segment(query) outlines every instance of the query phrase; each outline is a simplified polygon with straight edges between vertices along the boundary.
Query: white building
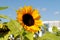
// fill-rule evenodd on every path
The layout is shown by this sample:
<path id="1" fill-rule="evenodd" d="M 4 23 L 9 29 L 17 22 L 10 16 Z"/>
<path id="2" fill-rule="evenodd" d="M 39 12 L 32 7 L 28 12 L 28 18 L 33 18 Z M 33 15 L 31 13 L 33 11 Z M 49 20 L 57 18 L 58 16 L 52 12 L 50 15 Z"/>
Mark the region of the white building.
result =
<path id="1" fill-rule="evenodd" d="M 52 27 L 55 26 L 59 29 L 60 29 L 60 21 L 45 21 L 42 23 L 47 24 L 48 24 L 48 28 L 49 32 L 52 32 Z"/>
<path id="2" fill-rule="evenodd" d="M 60 29 L 60 21 L 43 21 L 43 25 L 44 23 L 48 29 L 49 32 L 52 32 L 52 27 L 55 26 L 59 29 Z M 41 30 L 40 33 L 38 35 L 41 37 L 43 34 Z"/>

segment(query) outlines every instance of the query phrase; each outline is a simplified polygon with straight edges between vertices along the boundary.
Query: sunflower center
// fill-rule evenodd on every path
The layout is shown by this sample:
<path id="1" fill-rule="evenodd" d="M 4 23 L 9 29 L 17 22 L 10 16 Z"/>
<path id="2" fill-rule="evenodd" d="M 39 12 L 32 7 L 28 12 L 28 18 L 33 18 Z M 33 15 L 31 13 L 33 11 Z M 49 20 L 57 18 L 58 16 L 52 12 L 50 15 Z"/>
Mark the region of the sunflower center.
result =
<path id="1" fill-rule="evenodd" d="M 23 23 L 28 26 L 30 26 L 34 25 L 34 21 L 33 17 L 29 14 L 25 14 L 24 16 L 23 14 Z"/>
<path id="2" fill-rule="evenodd" d="M 9 30 L 5 24 L 2 29 L 1 27 L 0 30 L 0 35 L 4 35 L 3 36 L 7 34 L 10 30 L 10 28 Z"/>

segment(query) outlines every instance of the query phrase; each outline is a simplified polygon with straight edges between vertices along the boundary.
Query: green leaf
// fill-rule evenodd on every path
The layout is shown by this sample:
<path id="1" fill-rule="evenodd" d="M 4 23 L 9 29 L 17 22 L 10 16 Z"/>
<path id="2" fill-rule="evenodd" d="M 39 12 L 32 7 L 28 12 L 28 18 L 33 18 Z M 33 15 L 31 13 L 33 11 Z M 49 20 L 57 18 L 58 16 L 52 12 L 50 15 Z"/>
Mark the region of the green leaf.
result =
<path id="1" fill-rule="evenodd" d="M 4 10 L 8 8 L 7 6 L 3 7 L 0 7 L 0 10 Z"/>
<path id="2" fill-rule="evenodd" d="M 56 36 L 59 36 L 60 38 L 60 31 L 58 31 L 57 33 L 56 31 Z"/>
<path id="3" fill-rule="evenodd" d="M 4 37 L 0 37 L 0 40 L 7 40 L 10 33 L 7 33 Z M 7 19 L 9 19 L 9 17 L 4 15 L 1 15 L 0 13 L 0 18 Z M 1 36 L 3 36 L 2 34 Z"/>
<path id="4" fill-rule="evenodd" d="M 7 40 L 9 35 L 10 35 L 10 32 L 8 32 L 4 37 L 0 37 L 0 40 Z M 5 15 L 1 15 L 0 13 L 0 18 L 6 19 L 9 20 L 11 19 L 7 16 Z M 1 36 L 3 36 L 2 34 Z"/>
<path id="5" fill-rule="evenodd" d="M 34 34 L 29 32 L 25 35 L 29 40 L 33 40 L 33 36 Z"/>
<path id="6" fill-rule="evenodd" d="M 0 37 L 0 40 L 8 40 L 8 36 L 10 35 L 10 31 L 9 33 L 4 36 L 5 37 Z"/>
<path id="7" fill-rule="evenodd" d="M 17 35 L 23 36 L 22 33 L 24 32 L 23 28 L 20 24 L 20 23 L 15 20 L 12 19 L 7 16 L 3 15 L 0 15 L 0 18 L 3 18 L 11 21 L 7 22 L 7 24 L 6 24 L 10 30 L 10 34 L 8 35 L 13 34 L 15 38 L 17 36 L 19 36 Z M 2 40 L 4 39 L 3 37 Z M 1 39 L 1 38 L 0 37 L 0 39 Z"/>
<path id="8" fill-rule="evenodd" d="M 9 20 L 11 21 L 7 23 L 9 24 L 7 24 L 9 29 L 10 29 L 11 35 L 12 33 L 15 37 L 20 34 L 20 33 L 22 29 L 21 25 L 15 20 Z"/>
<path id="9" fill-rule="evenodd" d="M 0 18 L 4 18 L 5 19 L 10 20 L 10 18 L 8 16 L 0 14 Z"/>
<path id="10" fill-rule="evenodd" d="M 46 32 L 41 38 L 41 40 L 59 40 L 59 39 L 55 34 L 48 32 Z"/>
<path id="11" fill-rule="evenodd" d="M 58 28 L 55 26 L 54 25 L 52 29 L 53 31 L 54 32 L 58 32 Z"/>

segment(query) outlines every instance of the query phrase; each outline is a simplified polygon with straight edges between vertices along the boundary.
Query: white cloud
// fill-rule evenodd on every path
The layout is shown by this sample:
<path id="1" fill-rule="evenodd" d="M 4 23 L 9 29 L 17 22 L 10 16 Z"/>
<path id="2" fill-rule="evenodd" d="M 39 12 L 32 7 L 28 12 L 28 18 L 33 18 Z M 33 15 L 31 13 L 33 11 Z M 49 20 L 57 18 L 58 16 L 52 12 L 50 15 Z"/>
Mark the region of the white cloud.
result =
<path id="1" fill-rule="evenodd" d="M 56 15 L 60 14 L 60 12 L 59 11 L 55 11 L 54 14 Z"/>
<path id="2" fill-rule="evenodd" d="M 47 11 L 47 8 L 41 8 L 42 11 Z"/>

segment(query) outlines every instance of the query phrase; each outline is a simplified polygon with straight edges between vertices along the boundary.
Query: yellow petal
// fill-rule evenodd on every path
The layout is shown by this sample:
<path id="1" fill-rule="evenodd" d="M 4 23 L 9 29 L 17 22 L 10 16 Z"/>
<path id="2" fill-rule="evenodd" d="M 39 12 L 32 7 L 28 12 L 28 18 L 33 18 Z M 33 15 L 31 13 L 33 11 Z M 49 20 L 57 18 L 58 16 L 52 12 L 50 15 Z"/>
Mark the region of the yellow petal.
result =
<path id="1" fill-rule="evenodd" d="M 39 27 L 35 25 L 31 26 L 30 29 L 34 31 L 34 32 L 39 31 Z"/>
<path id="2" fill-rule="evenodd" d="M 43 24 L 41 20 L 35 20 L 35 25 L 40 26 L 44 25 Z"/>
<path id="3" fill-rule="evenodd" d="M 35 32 L 39 31 L 39 27 L 38 27 L 35 25 L 31 26 L 24 26 L 25 29 L 30 32 Z"/>
<path id="4" fill-rule="evenodd" d="M 32 15 L 34 19 L 39 19 L 40 17 L 40 16 L 39 12 L 35 9 L 35 11 L 34 9 Z"/>
<path id="5" fill-rule="evenodd" d="M 32 11 L 32 7 L 30 6 L 26 6 L 28 7 L 24 6 L 24 9 L 26 13 L 31 13 Z"/>
<path id="6" fill-rule="evenodd" d="M 24 8 L 20 8 L 21 12 L 24 14 L 26 14 L 26 10 Z"/>
<path id="7" fill-rule="evenodd" d="M 0 24 L 0 28 L 4 27 L 3 26 L 3 24 Z"/>
<path id="8" fill-rule="evenodd" d="M 20 14 L 20 10 L 17 10 L 16 13 L 19 14 Z"/>
<path id="9" fill-rule="evenodd" d="M 31 26 L 30 28 L 34 30 L 38 30 L 40 29 L 36 26 Z"/>
<path id="10" fill-rule="evenodd" d="M 22 16 L 24 15 L 20 13 L 20 14 L 17 15 L 17 19 L 21 21 L 22 21 Z"/>

